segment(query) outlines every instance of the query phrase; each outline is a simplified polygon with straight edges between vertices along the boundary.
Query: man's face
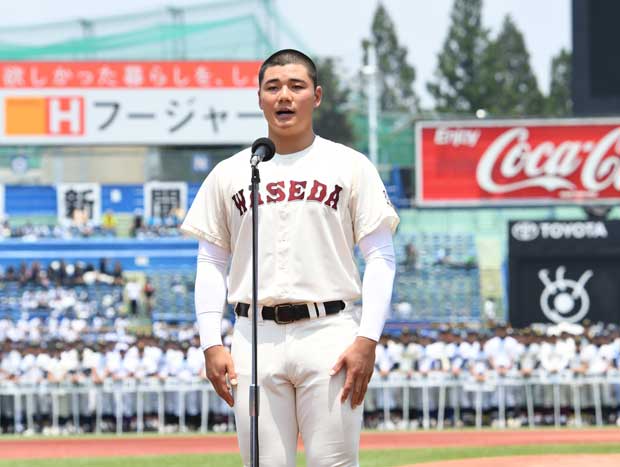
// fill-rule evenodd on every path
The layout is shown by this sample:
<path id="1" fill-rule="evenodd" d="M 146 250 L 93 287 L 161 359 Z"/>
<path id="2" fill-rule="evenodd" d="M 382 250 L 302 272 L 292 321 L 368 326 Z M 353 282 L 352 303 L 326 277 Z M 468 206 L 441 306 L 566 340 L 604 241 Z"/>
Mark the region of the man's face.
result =
<path id="1" fill-rule="evenodd" d="M 259 106 L 262 110 L 269 126 L 270 132 L 275 136 L 286 137 L 295 136 L 312 129 L 312 117 L 314 109 L 320 105 L 322 93 L 321 86 L 314 87 L 305 66 L 301 64 L 286 64 L 288 65 L 268 67 L 265 71 L 263 81 L 259 90 Z"/>

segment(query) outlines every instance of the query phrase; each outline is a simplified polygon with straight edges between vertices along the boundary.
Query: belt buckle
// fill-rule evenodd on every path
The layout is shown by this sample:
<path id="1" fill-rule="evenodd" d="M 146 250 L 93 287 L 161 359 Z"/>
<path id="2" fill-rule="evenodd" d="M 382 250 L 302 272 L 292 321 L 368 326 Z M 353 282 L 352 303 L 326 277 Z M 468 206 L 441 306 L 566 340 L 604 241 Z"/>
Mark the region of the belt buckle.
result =
<path id="1" fill-rule="evenodd" d="M 281 305 L 276 305 L 274 311 L 274 321 L 278 324 L 288 324 L 295 321 L 291 319 L 287 320 L 281 320 L 279 317 L 279 311 L 282 309 L 292 309 L 294 305 L 290 304 L 285 304 Z"/>

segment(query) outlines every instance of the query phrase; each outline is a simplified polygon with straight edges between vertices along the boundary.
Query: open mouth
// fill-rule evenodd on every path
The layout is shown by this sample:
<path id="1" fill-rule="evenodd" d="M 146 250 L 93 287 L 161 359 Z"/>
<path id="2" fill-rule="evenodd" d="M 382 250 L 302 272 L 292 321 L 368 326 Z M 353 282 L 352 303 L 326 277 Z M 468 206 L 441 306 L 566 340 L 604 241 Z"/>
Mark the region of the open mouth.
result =
<path id="1" fill-rule="evenodd" d="M 275 114 L 279 117 L 286 118 L 294 115 L 295 113 L 295 112 L 289 109 L 285 109 L 281 110 L 277 110 Z"/>

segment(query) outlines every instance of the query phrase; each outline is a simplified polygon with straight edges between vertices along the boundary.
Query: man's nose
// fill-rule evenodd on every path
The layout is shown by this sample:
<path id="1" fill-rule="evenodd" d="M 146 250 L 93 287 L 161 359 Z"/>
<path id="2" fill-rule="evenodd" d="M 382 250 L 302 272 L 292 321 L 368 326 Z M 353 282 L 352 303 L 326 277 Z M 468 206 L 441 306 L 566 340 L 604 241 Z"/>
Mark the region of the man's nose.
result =
<path id="1" fill-rule="evenodd" d="M 280 91 L 279 95 L 278 96 L 278 100 L 281 101 L 285 100 L 289 100 L 291 99 L 291 95 L 290 91 L 287 86 L 283 86 Z"/>

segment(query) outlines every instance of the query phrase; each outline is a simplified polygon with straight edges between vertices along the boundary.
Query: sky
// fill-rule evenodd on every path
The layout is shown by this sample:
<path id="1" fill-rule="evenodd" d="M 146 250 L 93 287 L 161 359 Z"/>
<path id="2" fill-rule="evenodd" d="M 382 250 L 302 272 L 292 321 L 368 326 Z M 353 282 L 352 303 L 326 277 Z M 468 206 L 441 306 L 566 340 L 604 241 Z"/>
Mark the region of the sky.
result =
<path id="1" fill-rule="evenodd" d="M 414 87 L 421 97 L 423 105 L 431 103 L 425 84 L 432 79 L 437 63 L 437 55 L 441 49 L 448 31 L 453 0 L 273 0 L 282 17 L 304 43 L 310 53 L 319 56 L 329 56 L 337 59 L 344 76 L 352 78 L 361 65 L 361 41 L 369 36 L 372 18 L 379 1 L 385 6 L 395 24 L 399 40 L 408 50 L 408 61 L 415 67 L 417 75 Z M 531 55 L 531 63 L 543 92 L 548 92 L 551 58 L 563 48 L 571 49 L 571 0 L 483 0 L 483 24 L 496 36 L 506 15 L 510 14 L 524 36 L 527 47 Z M 0 0 L 0 14 L 3 26 L 34 24 L 81 18 L 97 18 L 103 16 L 138 12 L 142 10 L 168 6 L 184 6 L 210 2 L 195 0 L 108 0 L 100 2 L 81 0 Z M 283 35 L 278 35 L 281 48 L 291 45 Z"/>

